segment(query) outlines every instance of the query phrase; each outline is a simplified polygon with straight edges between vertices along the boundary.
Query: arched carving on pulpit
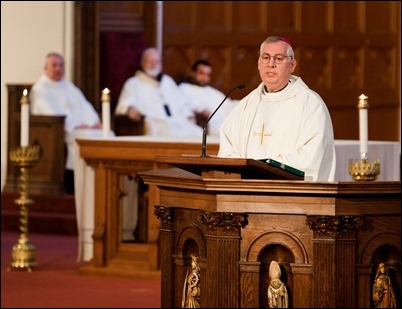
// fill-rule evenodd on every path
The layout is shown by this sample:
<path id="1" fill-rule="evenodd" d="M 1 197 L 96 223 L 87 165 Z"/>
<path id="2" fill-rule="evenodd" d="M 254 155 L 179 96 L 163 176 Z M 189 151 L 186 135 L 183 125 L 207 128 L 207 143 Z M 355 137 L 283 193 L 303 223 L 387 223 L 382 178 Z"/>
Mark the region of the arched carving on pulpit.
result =
<path id="1" fill-rule="evenodd" d="M 373 253 L 371 260 L 371 264 L 372 266 L 370 282 L 371 282 L 370 299 L 370 307 L 378 308 L 385 306 L 390 306 L 387 308 L 400 308 L 401 302 L 401 283 L 400 279 L 401 265 L 400 263 L 401 259 L 400 250 L 395 246 L 386 244 L 377 248 Z M 389 293 L 388 297 L 394 300 L 389 299 L 383 303 L 375 305 L 374 302 L 375 298 L 378 302 L 380 298 L 381 299 L 377 293 L 383 288 L 383 286 L 375 292 L 374 290 L 379 272 L 380 264 L 384 264 L 383 271 L 386 273 L 382 274 L 387 276 L 389 280 Z M 374 296 L 376 293 L 376 297 Z"/>
<path id="2" fill-rule="evenodd" d="M 177 251 L 176 254 L 179 256 L 190 258 L 191 254 L 194 254 L 198 256 L 205 257 L 206 255 L 205 239 L 203 238 L 202 234 L 199 229 L 195 226 L 186 226 L 180 233 L 177 239 L 177 243 L 175 247 Z"/>
<path id="3" fill-rule="evenodd" d="M 291 252 L 294 257 L 295 261 L 293 262 L 302 264 L 309 263 L 309 258 L 306 249 L 300 239 L 299 239 L 294 235 L 284 230 L 280 230 L 276 229 L 275 231 L 270 231 L 259 235 L 251 242 L 247 252 L 247 261 L 252 262 L 258 261 L 258 258 L 261 251 L 267 246 L 275 244 L 279 244 L 287 248 Z"/>
<path id="4" fill-rule="evenodd" d="M 269 308 L 268 303 L 267 292 L 270 282 L 269 271 L 271 262 L 276 261 L 279 265 L 281 271 L 281 275 L 280 279 L 285 285 L 287 289 L 288 293 L 288 297 L 289 307 L 292 307 L 292 300 L 293 278 L 292 271 L 290 266 L 294 261 L 294 257 L 291 251 L 286 247 L 280 244 L 274 244 L 266 246 L 260 253 L 259 258 L 260 263 L 259 290 L 260 308 Z"/>
<path id="5" fill-rule="evenodd" d="M 293 284 L 293 269 L 299 265 L 309 265 L 309 257 L 306 249 L 300 239 L 296 236 L 288 231 L 275 229 L 275 231 L 270 231 L 259 235 L 251 242 L 247 252 L 247 263 L 253 263 L 258 262 L 260 266 L 258 274 L 259 306 L 261 308 L 268 308 L 267 290 L 269 283 L 269 266 L 271 261 L 274 260 L 278 263 L 281 269 L 281 281 L 285 283 L 288 293 L 289 307 L 292 307 L 293 302 L 292 298 Z"/>
<path id="6" fill-rule="evenodd" d="M 205 269 L 205 263 L 206 251 L 205 240 L 197 226 L 191 225 L 182 229 L 179 234 L 175 248 L 176 248 L 176 264 L 179 265 L 177 271 L 178 278 L 182 279 L 184 283 L 181 307 L 184 308 L 189 308 L 193 307 L 192 302 L 188 303 L 188 297 L 185 295 L 188 293 L 189 283 L 188 281 L 189 275 L 193 274 L 195 260 L 197 265 L 197 272 L 198 282 L 196 287 L 198 291 L 202 290 L 202 278 L 204 277 Z M 198 294 L 196 303 L 199 305 L 199 294 Z"/>
<path id="7" fill-rule="evenodd" d="M 396 251 L 401 252 L 401 240 L 400 236 L 396 233 L 386 232 L 378 233 L 372 237 L 367 239 L 367 241 L 363 243 L 359 248 L 359 253 L 358 257 L 359 259 L 358 264 L 370 264 L 372 259 L 376 250 L 377 252 L 380 247 L 388 246 L 389 247 L 393 247 Z"/>
<path id="8" fill-rule="evenodd" d="M 390 248 L 389 246 L 381 246 L 374 254 L 372 264 L 373 266 L 371 274 L 370 307 L 375 308 L 400 308 L 401 302 L 400 263 L 400 252 L 395 252 L 394 248 Z"/>
<path id="9" fill-rule="evenodd" d="M 373 287 L 373 283 L 377 269 L 378 263 L 385 263 L 394 288 L 397 306 L 400 307 L 401 303 L 401 295 L 400 291 L 401 287 L 401 271 L 400 267 L 401 253 L 401 237 L 396 233 L 388 231 L 381 231 L 374 234 L 359 246 L 358 251 L 358 281 L 360 285 L 358 288 L 361 296 L 364 300 L 363 304 L 367 306 L 373 307 L 372 291 Z"/>

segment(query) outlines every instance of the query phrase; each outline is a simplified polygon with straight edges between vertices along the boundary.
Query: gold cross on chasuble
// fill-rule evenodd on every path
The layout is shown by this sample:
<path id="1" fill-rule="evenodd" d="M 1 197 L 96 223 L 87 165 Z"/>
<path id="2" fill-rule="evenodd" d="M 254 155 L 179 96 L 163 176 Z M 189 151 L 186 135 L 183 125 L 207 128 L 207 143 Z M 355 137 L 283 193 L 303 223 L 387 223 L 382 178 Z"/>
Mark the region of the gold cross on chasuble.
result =
<path id="1" fill-rule="evenodd" d="M 263 123 L 261 132 L 254 132 L 254 136 L 259 136 L 261 137 L 260 141 L 260 145 L 263 145 L 264 139 L 264 137 L 268 136 L 272 136 L 272 132 L 265 132 L 265 124 Z"/>

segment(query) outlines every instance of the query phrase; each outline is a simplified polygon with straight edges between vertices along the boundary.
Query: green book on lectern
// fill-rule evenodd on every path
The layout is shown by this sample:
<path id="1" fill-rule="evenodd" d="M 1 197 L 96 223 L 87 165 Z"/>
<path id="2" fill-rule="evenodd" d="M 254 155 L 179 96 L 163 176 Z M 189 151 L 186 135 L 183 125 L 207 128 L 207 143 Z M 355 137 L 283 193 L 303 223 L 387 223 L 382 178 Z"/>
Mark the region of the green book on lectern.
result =
<path id="1" fill-rule="evenodd" d="M 262 159 L 258 161 L 260 161 L 274 167 L 276 167 L 291 173 L 298 176 L 303 177 L 304 177 L 305 173 L 302 171 L 290 166 L 286 165 L 285 164 L 278 161 L 274 160 L 270 158 L 266 158 L 268 159 Z"/>

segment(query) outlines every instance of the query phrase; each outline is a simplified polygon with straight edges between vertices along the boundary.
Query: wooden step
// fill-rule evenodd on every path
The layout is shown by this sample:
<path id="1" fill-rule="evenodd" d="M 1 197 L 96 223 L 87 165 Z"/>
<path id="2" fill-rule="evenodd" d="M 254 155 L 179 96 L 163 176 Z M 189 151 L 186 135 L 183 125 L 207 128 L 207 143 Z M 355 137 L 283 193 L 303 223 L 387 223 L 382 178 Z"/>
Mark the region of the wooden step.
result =
<path id="1" fill-rule="evenodd" d="M 123 264 L 123 266 L 115 263 L 106 268 L 104 267 L 95 267 L 89 264 L 79 267 L 79 273 L 83 275 L 89 275 L 111 277 L 121 277 L 143 279 L 152 279 L 161 280 L 161 270 L 150 270 L 143 268 L 141 264 L 138 264 L 136 268 L 134 264 L 130 265 Z"/>
<path id="2" fill-rule="evenodd" d="M 78 235 L 77 228 L 75 202 L 74 195 L 62 194 L 32 194 L 28 197 L 33 200 L 33 204 L 27 205 L 28 215 L 28 233 L 44 233 L 55 234 Z M 1 198 L 1 228 L 5 231 L 20 231 L 20 206 L 15 204 L 15 200 L 19 198 L 19 194 L 14 192 L 3 192 Z"/>
<path id="3" fill-rule="evenodd" d="M 86 262 L 79 268 L 80 274 L 89 275 L 114 276 L 132 278 L 161 279 L 161 274 L 160 269 L 151 269 L 151 265 L 150 263 L 152 252 L 151 253 L 149 244 L 131 243 L 120 243 L 118 252 L 114 256 L 109 258 L 107 264 L 103 267 L 96 267 L 90 262 Z"/>

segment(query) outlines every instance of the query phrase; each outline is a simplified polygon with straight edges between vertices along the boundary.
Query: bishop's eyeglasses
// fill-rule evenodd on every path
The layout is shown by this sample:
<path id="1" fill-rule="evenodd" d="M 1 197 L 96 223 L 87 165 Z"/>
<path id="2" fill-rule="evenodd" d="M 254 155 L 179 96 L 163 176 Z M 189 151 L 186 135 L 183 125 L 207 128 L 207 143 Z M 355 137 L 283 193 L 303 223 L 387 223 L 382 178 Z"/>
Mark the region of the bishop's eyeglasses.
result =
<path id="1" fill-rule="evenodd" d="M 263 64 L 268 64 L 272 58 L 275 64 L 281 64 L 285 62 L 285 59 L 289 59 L 287 58 L 294 59 L 292 58 L 294 57 L 280 54 L 277 54 L 272 56 L 268 54 L 264 54 L 260 56 L 260 58 Z"/>

